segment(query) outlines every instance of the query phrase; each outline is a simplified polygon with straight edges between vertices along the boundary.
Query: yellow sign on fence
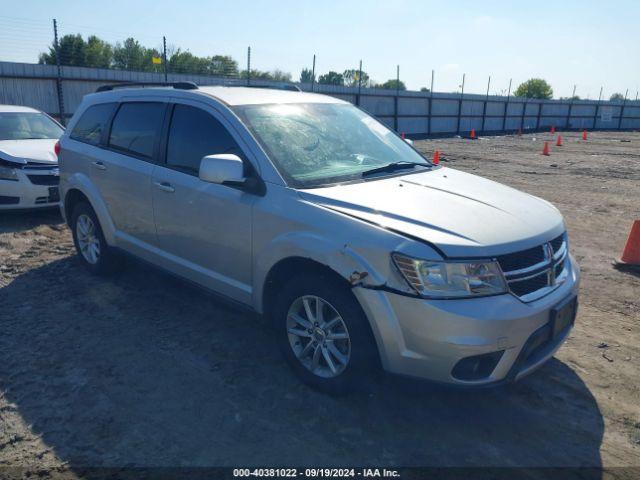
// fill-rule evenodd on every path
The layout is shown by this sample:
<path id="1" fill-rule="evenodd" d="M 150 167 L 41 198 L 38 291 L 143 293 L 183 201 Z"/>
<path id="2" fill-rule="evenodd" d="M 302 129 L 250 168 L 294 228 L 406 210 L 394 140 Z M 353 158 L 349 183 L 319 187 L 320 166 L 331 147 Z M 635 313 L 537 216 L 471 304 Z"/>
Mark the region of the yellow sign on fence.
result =
<path id="1" fill-rule="evenodd" d="M 162 59 L 159 57 L 154 57 L 156 56 L 152 57 L 152 63 L 155 64 L 160 64 L 162 63 Z"/>

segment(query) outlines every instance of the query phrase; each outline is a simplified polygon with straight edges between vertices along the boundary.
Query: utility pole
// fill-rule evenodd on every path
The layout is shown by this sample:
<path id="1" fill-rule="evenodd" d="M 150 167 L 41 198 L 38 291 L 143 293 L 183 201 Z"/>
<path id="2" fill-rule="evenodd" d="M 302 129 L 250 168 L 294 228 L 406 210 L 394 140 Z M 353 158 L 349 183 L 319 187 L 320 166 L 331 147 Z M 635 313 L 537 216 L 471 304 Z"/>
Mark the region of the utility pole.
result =
<path id="1" fill-rule="evenodd" d="M 165 82 L 168 82 L 168 76 L 167 55 L 166 38 L 167 37 L 163 36 L 163 58 L 164 74 L 164 78 Z"/>
<path id="2" fill-rule="evenodd" d="M 461 87 L 461 92 L 459 100 L 457 120 L 457 129 L 456 133 L 458 134 L 460 133 L 461 123 L 462 110 L 464 91 L 465 81 L 466 77 L 466 73 L 463 73 L 463 75 Z"/>
<path id="3" fill-rule="evenodd" d="M 509 83 L 508 92 L 506 100 L 504 107 L 504 112 L 502 126 L 503 133 L 506 129 L 506 122 L 508 114 L 508 109 L 510 98 L 510 93 L 512 85 L 512 79 L 510 79 Z"/>
<path id="4" fill-rule="evenodd" d="M 315 77 L 316 57 L 315 53 L 313 56 L 312 73 L 311 88 L 311 92 L 313 92 L 314 91 Z"/>
<path id="5" fill-rule="evenodd" d="M 395 102 L 394 109 L 394 129 L 397 133 L 398 129 L 398 125 L 399 103 L 399 99 L 400 81 L 399 72 L 400 68 L 398 64 L 397 66 L 396 83 L 396 94 L 394 98 Z"/>
<path id="6" fill-rule="evenodd" d="M 603 91 L 603 87 L 601 86 L 597 103 L 596 104 L 593 121 L 593 127 L 595 130 L 597 123 L 597 119 L 601 102 L 602 95 Z"/>
<path id="7" fill-rule="evenodd" d="M 251 78 L 251 47 L 249 46 L 247 50 L 247 86 L 251 85 L 250 84 Z"/>
<path id="8" fill-rule="evenodd" d="M 61 64 L 59 43 L 58 39 L 57 20 L 53 18 L 54 43 L 54 47 L 56 55 L 57 73 L 56 84 L 58 99 L 60 122 L 64 125 L 66 125 L 64 109 L 64 100 L 62 86 L 62 71 Z"/>
<path id="9" fill-rule="evenodd" d="M 622 105 L 620 112 L 618 124 L 618 130 L 620 130 L 621 129 L 622 121 L 624 115 L 624 111 L 627 99 L 628 92 L 628 88 L 625 92 L 625 93 Z"/>
<path id="10" fill-rule="evenodd" d="M 570 127 L 570 122 L 572 111 L 574 100 L 576 89 L 576 85 L 574 85 L 572 95 L 569 106 L 566 122 L 566 128 L 569 129 Z"/>

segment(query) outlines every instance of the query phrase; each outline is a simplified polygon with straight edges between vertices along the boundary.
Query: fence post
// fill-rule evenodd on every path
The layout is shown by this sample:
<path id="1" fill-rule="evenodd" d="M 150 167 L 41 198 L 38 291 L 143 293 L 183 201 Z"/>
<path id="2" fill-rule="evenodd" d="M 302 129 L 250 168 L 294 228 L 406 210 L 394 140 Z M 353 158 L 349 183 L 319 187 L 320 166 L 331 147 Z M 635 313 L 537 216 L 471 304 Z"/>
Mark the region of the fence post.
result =
<path id="1" fill-rule="evenodd" d="M 463 73 L 463 76 L 461 88 L 461 94 L 459 100 L 458 109 L 457 128 L 456 133 L 460 135 L 461 122 L 461 118 L 463 99 L 466 73 Z"/>
<path id="2" fill-rule="evenodd" d="M 434 71 L 432 68 L 431 81 L 430 94 L 428 100 L 428 106 L 427 129 L 427 134 L 430 135 L 431 133 L 431 120 L 432 116 L 433 98 L 434 75 Z"/>
<path id="3" fill-rule="evenodd" d="M 524 101 L 521 115 L 520 130 L 523 131 L 525 130 L 524 122 L 527 108 L 528 102 L 528 96 Z"/>
<path id="4" fill-rule="evenodd" d="M 504 105 L 504 110 L 502 126 L 502 132 L 506 131 L 506 123 L 508 111 L 509 102 L 510 98 L 510 92 L 512 84 L 512 79 L 510 79 L 508 90 L 508 93 L 506 101 Z"/>
<path id="5" fill-rule="evenodd" d="M 361 94 L 362 74 L 362 61 L 361 59 L 359 63 L 358 84 L 358 92 L 356 98 L 356 106 L 360 106 L 361 98 Z"/>
<path id="6" fill-rule="evenodd" d="M 167 57 L 166 38 L 167 37 L 163 36 L 163 58 L 164 74 L 164 78 L 165 82 L 168 82 L 168 74 Z"/>
<path id="7" fill-rule="evenodd" d="M 536 123 L 536 130 L 538 130 L 540 129 L 540 125 L 542 108 L 544 100 L 540 100 L 538 103 L 538 109 Z"/>
<path id="8" fill-rule="evenodd" d="M 598 101 L 596 104 L 596 106 L 593 121 L 593 129 L 595 129 L 597 124 L 597 119 L 603 90 L 603 87 L 601 86 L 600 92 L 599 94 Z"/>
<path id="9" fill-rule="evenodd" d="M 619 117 L 618 126 L 618 128 L 616 129 L 620 130 L 621 128 L 622 121 L 628 93 L 628 88 L 625 92 L 625 94 Z"/>
<path id="10" fill-rule="evenodd" d="M 570 127 L 570 122 L 575 94 L 576 89 L 576 85 L 574 85 L 573 90 L 572 96 L 570 102 L 567 116 L 566 121 L 566 129 L 568 130 Z"/>
<path id="11" fill-rule="evenodd" d="M 489 76 L 488 81 L 486 95 L 485 100 L 483 105 L 482 122 L 482 126 L 481 131 L 484 132 L 485 128 L 486 112 L 490 86 L 491 78 L 491 76 Z"/>
<path id="12" fill-rule="evenodd" d="M 311 92 L 313 92 L 314 91 L 315 77 L 316 56 L 315 54 L 314 54 L 313 56 L 312 73 Z"/>
<path id="13" fill-rule="evenodd" d="M 399 98 L 399 65 L 397 65 L 396 89 L 396 93 L 394 97 L 394 129 L 397 133 L 398 129 L 398 120 Z"/>
<path id="14" fill-rule="evenodd" d="M 249 46 L 247 50 L 247 86 L 251 85 L 250 84 L 251 78 L 251 47 Z"/>
<path id="15" fill-rule="evenodd" d="M 58 102 L 60 121 L 63 125 L 66 125 L 65 115 L 64 108 L 64 102 L 62 84 L 62 69 L 61 65 L 59 44 L 58 39 L 57 20 L 53 18 L 54 42 L 54 47 L 56 55 L 57 72 L 56 83 Z"/>

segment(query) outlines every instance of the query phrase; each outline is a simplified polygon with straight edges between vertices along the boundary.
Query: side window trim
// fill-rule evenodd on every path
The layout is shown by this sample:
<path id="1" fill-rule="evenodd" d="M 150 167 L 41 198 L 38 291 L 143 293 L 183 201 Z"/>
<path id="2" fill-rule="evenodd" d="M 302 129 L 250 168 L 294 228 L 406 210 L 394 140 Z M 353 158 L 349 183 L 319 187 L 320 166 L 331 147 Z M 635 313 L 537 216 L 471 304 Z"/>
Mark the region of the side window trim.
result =
<path id="1" fill-rule="evenodd" d="M 100 145 L 103 148 L 110 151 L 133 158 L 150 163 L 155 164 L 159 164 L 159 156 L 160 142 L 162 138 L 162 133 L 168 107 L 169 103 L 155 100 L 121 100 L 117 102 L 117 106 L 114 110 L 109 120 L 107 128 L 105 130 L 105 134 L 102 139 L 104 143 Z M 163 105 L 163 112 L 162 110 L 163 119 L 157 136 L 154 140 L 153 152 L 151 158 L 134 152 L 110 145 L 109 141 L 114 121 L 117 114 L 124 104 L 134 104 L 136 103 L 158 103 Z"/>

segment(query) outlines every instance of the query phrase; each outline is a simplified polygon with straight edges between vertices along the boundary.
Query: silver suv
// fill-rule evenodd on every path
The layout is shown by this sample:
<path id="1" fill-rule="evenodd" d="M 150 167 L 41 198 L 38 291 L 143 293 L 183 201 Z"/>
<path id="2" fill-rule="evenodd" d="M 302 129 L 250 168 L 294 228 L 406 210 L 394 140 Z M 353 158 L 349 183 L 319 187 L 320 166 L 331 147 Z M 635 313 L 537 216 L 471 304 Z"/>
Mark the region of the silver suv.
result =
<path id="1" fill-rule="evenodd" d="M 467 386 L 494 384 L 521 378 L 547 361 L 566 339 L 576 315 L 579 269 L 569 252 L 563 217 L 550 203 L 480 177 L 432 164 L 409 144 L 371 116 L 343 100 L 310 93 L 239 87 L 203 87 L 181 82 L 157 88 L 101 88 L 99 93 L 86 96 L 62 138 L 60 156 L 62 212 L 70 226 L 81 261 L 94 273 L 107 273 L 119 266 L 120 252 L 127 252 L 255 310 L 272 320 L 284 357 L 303 381 L 327 392 L 341 392 L 358 384 L 380 366 L 390 372 Z"/>

